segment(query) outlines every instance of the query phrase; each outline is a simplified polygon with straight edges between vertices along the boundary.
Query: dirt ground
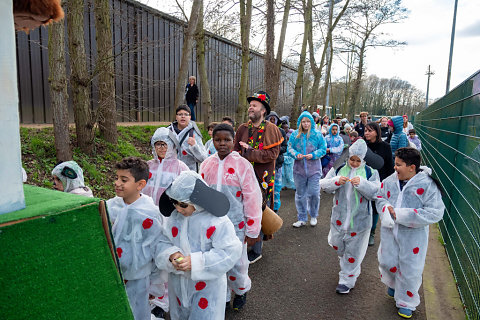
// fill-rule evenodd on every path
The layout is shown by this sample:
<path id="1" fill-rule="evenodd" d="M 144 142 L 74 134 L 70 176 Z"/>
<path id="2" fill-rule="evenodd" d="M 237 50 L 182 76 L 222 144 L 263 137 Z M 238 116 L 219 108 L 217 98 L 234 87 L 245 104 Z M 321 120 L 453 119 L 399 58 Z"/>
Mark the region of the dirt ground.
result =
<path id="1" fill-rule="evenodd" d="M 244 320 L 251 319 L 388 319 L 400 319 L 393 299 L 387 296 L 385 285 L 380 281 L 377 258 L 379 239 L 377 234 L 375 246 L 369 247 L 362 265 L 362 271 L 355 288 L 348 295 L 340 295 L 335 293 L 338 278 L 339 266 L 338 259 L 333 249 L 328 246 L 327 239 L 332 199 L 331 195 L 322 193 L 321 206 L 317 227 L 306 226 L 298 229 L 292 227 L 292 223 L 296 221 L 296 211 L 294 201 L 294 190 L 283 190 L 281 196 L 282 206 L 278 214 L 284 219 L 284 225 L 272 241 L 265 242 L 262 259 L 250 266 L 250 276 L 252 280 L 252 288 L 247 297 L 247 304 L 241 312 L 227 311 L 226 319 Z M 421 303 L 414 313 L 413 319 L 427 319 L 423 285 L 420 289 Z M 436 283 L 445 284 L 453 280 L 444 275 L 445 270 L 433 270 Z M 450 309 L 450 302 L 441 298 L 432 305 L 442 314 L 442 309 Z M 458 315 L 450 317 L 448 313 L 443 313 L 442 319 L 462 319 Z M 433 260 L 446 259 L 445 254 L 440 250 Z M 434 241 L 441 247 L 437 239 L 431 239 L 430 249 Z"/>

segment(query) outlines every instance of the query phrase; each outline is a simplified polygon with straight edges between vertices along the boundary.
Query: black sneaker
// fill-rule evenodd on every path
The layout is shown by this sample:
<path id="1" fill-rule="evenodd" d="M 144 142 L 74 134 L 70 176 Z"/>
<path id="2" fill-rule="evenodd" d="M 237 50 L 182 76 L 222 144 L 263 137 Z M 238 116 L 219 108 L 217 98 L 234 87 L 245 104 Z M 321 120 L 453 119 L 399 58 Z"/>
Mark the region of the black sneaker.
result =
<path id="1" fill-rule="evenodd" d="M 345 285 L 341 284 L 339 284 L 336 288 L 336 293 L 343 294 L 347 294 L 349 293 L 351 289 Z"/>
<path id="2" fill-rule="evenodd" d="M 230 301 L 228 301 L 226 302 L 225 311 L 230 310 Z"/>
<path id="3" fill-rule="evenodd" d="M 250 264 L 252 264 L 256 262 L 262 258 L 262 256 L 263 255 L 255 253 L 252 249 L 252 251 L 249 251 L 247 255 L 248 255 L 248 259 Z"/>
<path id="4" fill-rule="evenodd" d="M 242 294 L 244 295 L 235 295 L 233 302 L 233 310 L 238 311 L 243 308 L 243 307 L 246 303 L 246 299 L 247 293 Z"/>

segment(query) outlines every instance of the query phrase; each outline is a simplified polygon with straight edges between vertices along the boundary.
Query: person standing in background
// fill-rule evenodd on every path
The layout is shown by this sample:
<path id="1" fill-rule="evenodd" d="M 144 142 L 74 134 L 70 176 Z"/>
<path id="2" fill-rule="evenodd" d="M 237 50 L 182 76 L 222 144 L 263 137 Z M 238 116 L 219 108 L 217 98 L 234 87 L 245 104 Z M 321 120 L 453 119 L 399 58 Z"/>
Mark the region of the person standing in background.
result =
<path id="1" fill-rule="evenodd" d="M 190 113 L 191 115 L 191 120 L 196 121 L 195 110 L 194 111 L 197 101 L 198 103 L 199 92 L 198 88 L 196 84 L 196 77 L 194 76 L 190 76 L 189 78 L 189 82 L 186 86 L 185 92 L 185 96 L 186 102 L 191 111 Z"/>

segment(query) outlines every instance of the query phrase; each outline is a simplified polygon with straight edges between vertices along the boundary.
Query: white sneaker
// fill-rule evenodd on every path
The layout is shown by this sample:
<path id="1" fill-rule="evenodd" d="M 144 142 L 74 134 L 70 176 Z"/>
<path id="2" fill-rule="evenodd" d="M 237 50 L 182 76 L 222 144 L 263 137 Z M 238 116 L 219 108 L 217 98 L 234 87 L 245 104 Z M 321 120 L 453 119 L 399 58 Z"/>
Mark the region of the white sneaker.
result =
<path id="1" fill-rule="evenodd" d="M 311 218 L 310 223 L 310 224 L 312 227 L 317 225 L 317 218 Z"/>
<path id="2" fill-rule="evenodd" d="M 304 221 L 298 221 L 294 223 L 293 222 L 293 227 L 294 227 L 298 228 L 306 225 L 306 222 Z"/>

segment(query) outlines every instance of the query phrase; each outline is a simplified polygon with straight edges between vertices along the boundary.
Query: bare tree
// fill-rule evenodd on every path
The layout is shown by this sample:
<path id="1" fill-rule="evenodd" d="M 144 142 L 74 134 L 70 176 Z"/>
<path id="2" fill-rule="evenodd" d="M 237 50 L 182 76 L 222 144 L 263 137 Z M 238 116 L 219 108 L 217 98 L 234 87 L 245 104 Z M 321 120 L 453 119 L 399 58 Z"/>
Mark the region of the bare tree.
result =
<path id="1" fill-rule="evenodd" d="M 356 13 L 352 19 L 350 19 L 351 31 L 360 41 L 355 44 L 350 44 L 355 47 L 359 57 L 358 67 L 356 72 L 357 74 L 352 92 L 350 104 L 354 115 L 359 107 L 359 96 L 362 78 L 364 71 L 364 62 L 366 51 L 369 47 L 376 47 L 380 46 L 389 47 L 397 47 L 406 43 L 395 40 L 382 38 L 376 30 L 381 26 L 386 24 L 397 23 L 401 21 L 407 17 L 407 10 L 402 6 L 400 1 L 396 0 L 357 0 L 357 3 L 352 7 Z"/>
<path id="2" fill-rule="evenodd" d="M 77 139 L 77 143 L 81 150 L 88 154 L 93 153 L 94 123 L 90 106 L 90 76 L 87 69 L 84 39 L 84 0 L 68 0 L 67 4 L 67 8 L 69 52 L 71 73 L 70 78 L 72 93 Z"/>
<path id="3" fill-rule="evenodd" d="M 200 0 L 194 0 L 193 3 L 189 21 L 188 22 L 188 26 L 184 38 L 183 45 L 182 54 L 180 62 L 180 67 L 177 75 L 176 84 L 174 105 L 173 107 L 174 109 L 183 102 L 184 94 L 185 87 L 184 86 L 186 80 L 188 76 L 188 66 L 193 46 L 194 37 L 198 22 L 200 9 Z"/>
<path id="4" fill-rule="evenodd" d="M 236 112 L 235 121 L 237 123 L 243 123 L 247 107 L 247 99 L 246 101 L 248 86 L 248 66 L 250 58 L 249 40 L 250 34 L 250 30 L 252 14 L 252 0 L 240 0 L 240 13 L 241 39 L 242 55 L 241 72 L 239 92 L 239 101 Z"/>
<path id="5" fill-rule="evenodd" d="M 201 100 L 204 112 L 204 124 L 207 125 L 212 121 L 212 103 L 210 91 L 210 87 L 205 64 L 205 36 L 203 24 L 203 0 L 200 0 L 200 11 L 197 25 L 196 34 L 196 47 L 197 63 L 199 71 L 199 76 L 202 88 L 201 93 Z"/>
<path id="6" fill-rule="evenodd" d="M 98 54 L 96 69 L 98 73 L 99 98 L 97 116 L 98 125 L 101 136 L 107 141 L 114 144 L 117 142 L 117 122 L 115 96 L 115 76 L 112 46 L 112 34 L 110 16 L 109 0 L 95 0 L 95 4 L 94 8 L 95 14 L 95 22 L 97 50 Z"/>
<path id="7" fill-rule="evenodd" d="M 64 21 L 55 22 L 48 27 L 49 37 L 48 47 L 49 59 L 49 77 L 52 111 L 56 155 L 57 161 L 67 161 L 72 159 L 72 153 L 70 141 L 68 114 L 68 103 L 67 82 L 65 56 Z"/>

